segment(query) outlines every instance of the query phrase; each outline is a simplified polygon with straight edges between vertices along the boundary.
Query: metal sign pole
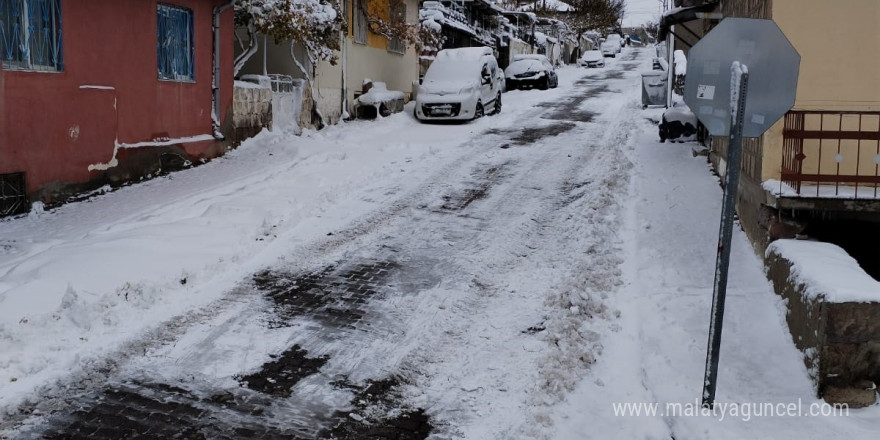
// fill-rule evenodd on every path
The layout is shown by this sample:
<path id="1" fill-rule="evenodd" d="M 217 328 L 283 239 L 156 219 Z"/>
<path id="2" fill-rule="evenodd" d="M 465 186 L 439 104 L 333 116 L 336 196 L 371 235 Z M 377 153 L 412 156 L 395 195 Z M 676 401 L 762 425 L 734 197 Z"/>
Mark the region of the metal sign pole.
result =
<path id="1" fill-rule="evenodd" d="M 732 66 L 731 90 L 733 94 L 737 89 L 734 78 L 739 78 L 738 92 L 735 105 L 732 101 L 730 107 L 736 106 L 736 110 L 731 116 L 731 121 L 723 200 L 716 265 L 713 298 L 702 400 L 702 406 L 711 408 L 714 404 L 719 361 L 723 318 L 729 269 L 731 240 L 739 178 L 742 147 L 742 137 L 745 114 L 748 79 L 747 67 L 735 61 Z"/>

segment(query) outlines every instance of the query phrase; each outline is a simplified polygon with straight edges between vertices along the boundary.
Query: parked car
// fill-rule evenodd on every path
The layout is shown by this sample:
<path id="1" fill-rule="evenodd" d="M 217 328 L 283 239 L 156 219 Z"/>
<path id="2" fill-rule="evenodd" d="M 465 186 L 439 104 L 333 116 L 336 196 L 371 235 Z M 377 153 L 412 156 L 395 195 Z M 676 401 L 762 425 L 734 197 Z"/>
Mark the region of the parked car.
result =
<path id="1" fill-rule="evenodd" d="M 620 34 L 610 34 L 606 37 L 606 41 L 613 41 L 619 46 L 622 48 L 625 44 L 625 40 L 623 38 Z"/>
<path id="2" fill-rule="evenodd" d="M 501 111 L 501 97 L 504 85 L 504 76 L 490 47 L 471 47 L 440 50 L 426 72 L 417 93 L 414 115 L 417 120 L 469 120 L 481 117 L 489 111 L 496 113 Z"/>
<path id="3" fill-rule="evenodd" d="M 505 70 L 505 77 L 506 89 L 510 90 L 518 88 L 528 88 L 537 87 L 543 90 L 550 88 L 554 88 L 558 86 L 558 77 L 552 64 L 545 55 L 531 54 L 514 55 L 513 60 Z"/>
<path id="4" fill-rule="evenodd" d="M 610 57 L 615 58 L 616 54 L 620 52 L 620 47 L 616 41 L 606 41 L 602 43 L 600 50 L 604 58 L 605 57 Z"/>
<path id="5" fill-rule="evenodd" d="M 586 52 L 579 58 L 578 62 L 580 66 L 593 68 L 594 67 L 605 67 L 605 62 L 603 53 L 599 50 L 591 50 Z"/>

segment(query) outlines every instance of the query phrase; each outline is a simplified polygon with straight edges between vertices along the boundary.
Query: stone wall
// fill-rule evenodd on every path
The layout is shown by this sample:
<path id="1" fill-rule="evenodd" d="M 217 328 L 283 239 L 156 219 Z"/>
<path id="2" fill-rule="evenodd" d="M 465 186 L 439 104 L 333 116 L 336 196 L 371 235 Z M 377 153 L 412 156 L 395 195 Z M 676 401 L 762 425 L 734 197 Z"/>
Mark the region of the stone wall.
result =
<path id="1" fill-rule="evenodd" d="M 233 98 L 233 142 L 237 144 L 257 134 L 264 128 L 271 129 L 272 117 L 272 92 L 270 87 L 248 83 L 236 82 Z"/>
<path id="2" fill-rule="evenodd" d="M 772 282 L 776 292 L 786 300 L 787 311 L 786 319 L 794 343 L 804 354 L 804 361 L 814 381 L 818 395 L 824 397 L 832 403 L 847 403 L 853 406 L 861 406 L 873 403 L 876 397 L 870 382 L 880 383 L 880 302 L 829 302 L 824 295 L 807 292 L 807 287 L 792 274 L 793 263 L 770 247 L 765 262 L 768 277 Z M 842 389 L 846 397 L 840 397 Z"/>

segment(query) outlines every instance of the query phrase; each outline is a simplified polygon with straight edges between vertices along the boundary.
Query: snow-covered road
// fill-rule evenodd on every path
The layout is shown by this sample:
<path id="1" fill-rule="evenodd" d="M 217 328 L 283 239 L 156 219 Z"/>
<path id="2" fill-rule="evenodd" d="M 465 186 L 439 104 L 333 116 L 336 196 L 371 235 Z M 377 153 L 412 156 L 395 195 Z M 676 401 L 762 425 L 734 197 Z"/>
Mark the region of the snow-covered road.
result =
<path id="1" fill-rule="evenodd" d="M 430 426 L 432 438 L 505 439 L 656 438 L 808 438 L 812 436 L 864 438 L 880 418 L 875 407 L 840 418 L 768 418 L 717 422 L 708 417 L 614 416 L 614 403 L 690 403 L 699 394 L 721 192 L 702 159 L 690 157 L 690 145 L 661 145 L 640 104 L 639 71 L 650 66 L 649 51 L 629 50 L 604 69 L 562 68 L 558 90 L 506 92 L 503 113 L 460 125 L 422 125 L 406 112 L 373 122 L 351 122 L 299 137 L 264 133 L 217 161 L 43 213 L 0 223 L 0 438 L 62 437 L 78 429 L 82 438 L 114 438 L 153 427 L 152 433 L 227 439 L 250 435 L 268 438 L 362 438 L 366 433 L 422 439 Z M 742 233 L 737 235 L 718 401 L 816 402 L 799 355 L 790 342 L 777 301 Z"/>

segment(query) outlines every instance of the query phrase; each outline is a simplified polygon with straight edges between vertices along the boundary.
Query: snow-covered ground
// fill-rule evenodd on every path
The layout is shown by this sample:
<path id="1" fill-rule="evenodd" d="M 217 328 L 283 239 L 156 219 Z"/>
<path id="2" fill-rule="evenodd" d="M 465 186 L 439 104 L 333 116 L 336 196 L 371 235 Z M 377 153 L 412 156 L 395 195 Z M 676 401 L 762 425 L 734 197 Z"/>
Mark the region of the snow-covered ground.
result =
<path id="1" fill-rule="evenodd" d="M 701 391 L 721 193 L 703 158 L 693 158 L 688 144 L 659 144 L 656 129 L 640 106 L 639 69 L 650 70 L 650 51 L 644 50 L 635 70 L 626 70 L 627 58 L 610 61 L 607 69 L 562 68 L 557 90 L 506 92 L 503 113 L 463 125 L 421 125 L 407 111 L 373 122 L 351 122 L 295 137 L 264 133 L 209 164 L 26 217 L 0 221 L 0 433 L 5 419 L 19 416 L 18 408 L 61 396 L 71 381 L 101 380 L 109 375 L 146 375 L 171 381 L 189 377 L 186 387 L 236 388 L 235 374 L 250 371 L 294 343 L 331 360 L 322 368 L 323 375 L 347 374 L 354 382 L 393 374 L 405 377 L 407 404 L 427 409 L 439 438 L 504 439 L 663 438 L 870 438 L 880 420 L 878 407 L 851 411 L 848 417 L 744 417 L 615 416 L 614 404 L 693 403 Z M 719 403 L 817 403 L 799 352 L 793 347 L 784 323 L 784 311 L 743 234 L 736 231 L 717 397 Z M 259 322 L 261 298 L 238 287 L 254 273 L 270 267 L 294 273 L 317 270 L 340 262 L 390 258 L 402 267 L 404 291 L 370 303 L 373 331 L 338 338 L 302 320 L 291 328 L 269 329 Z M 314 381 L 303 381 L 295 392 L 315 400 L 315 407 L 340 405 L 346 398 Z M 445 206 L 476 190 L 483 192 L 452 214 Z"/>
<path id="2" fill-rule="evenodd" d="M 715 413 L 702 413 L 692 409 L 700 404 L 706 353 L 722 192 L 704 157 L 692 155 L 692 144 L 659 144 L 652 124 L 642 121 L 629 153 L 636 163 L 623 235 L 625 239 L 624 287 L 607 303 L 621 312 L 619 320 L 608 322 L 602 341 L 606 349 L 585 380 L 581 382 L 555 416 L 560 432 L 557 438 L 733 439 L 876 438 L 880 419 L 880 405 L 849 411 L 848 416 L 812 416 L 832 409 L 816 398 L 800 353 L 793 344 L 785 322 L 786 308 L 765 278 L 762 265 L 741 229 L 734 229 Z M 630 404 L 642 411 L 640 417 L 614 406 Z M 656 415 L 645 415 L 655 409 Z"/>

